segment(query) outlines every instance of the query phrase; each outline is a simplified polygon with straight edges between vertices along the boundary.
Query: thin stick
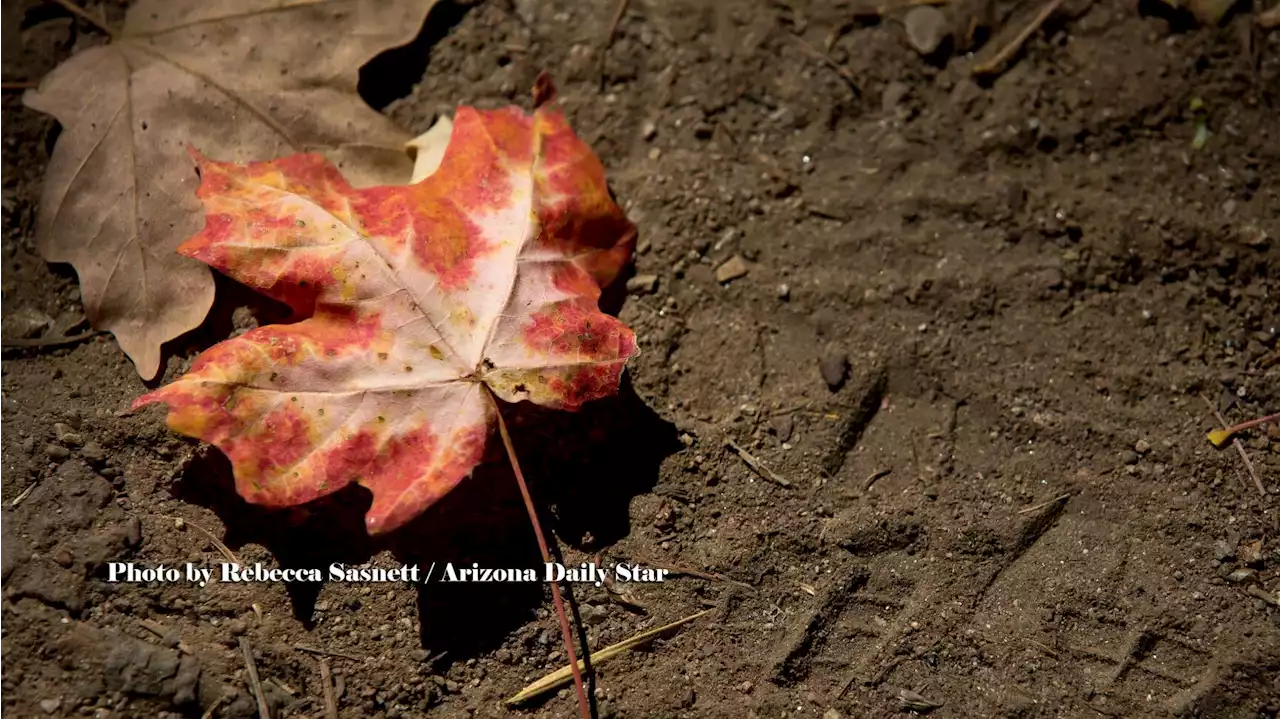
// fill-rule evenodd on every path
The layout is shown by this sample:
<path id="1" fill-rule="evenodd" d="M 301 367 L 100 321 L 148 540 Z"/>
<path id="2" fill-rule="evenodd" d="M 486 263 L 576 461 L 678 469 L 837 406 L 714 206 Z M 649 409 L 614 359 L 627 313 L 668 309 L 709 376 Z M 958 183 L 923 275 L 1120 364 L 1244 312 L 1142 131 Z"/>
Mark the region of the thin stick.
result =
<path id="1" fill-rule="evenodd" d="M 0 89 L 6 92 L 37 88 L 40 83 L 33 81 L 14 81 L 0 83 Z"/>
<path id="2" fill-rule="evenodd" d="M 291 686 L 282 680 L 274 677 L 273 677 L 266 680 L 279 688 L 292 697 L 297 695 L 298 692 Z"/>
<path id="3" fill-rule="evenodd" d="M 785 488 L 790 488 L 792 485 L 790 481 L 774 472 L 760 460 L 743 448 L 731 440 L 726 440 L 725 445 L 739 455 L 746 464 L 758 475 L 765 479 L 776 483 Z"/>
<path id="4" fill-rule="evenodd" d="M 970 72 L 974 75 L 987 75 L 996 74 L 1003 70 L 1006 64 L 1021 48 L 1024 44 L 1066 0 L 1050 0 L 1032 20 L 1015 38 L 988 61 L 975 65 Z"/>
<path id="5" fill-rule="evenodd" d="M 939 6 L 946 5 L 949 0 L 908 0 L 907 2 L 896 4 L 888 4 L 882 5 L 876 8 L 876 12 L 881 16 L 887 15 L 897 10 L 908 9 L 921 6 Z"/>
<path id="6" fill-rule="evenodd" d="M 1273 606 L 1280 606 L 1280 600 L 1263 589 L 1255 585 L 1252 585 L 1247 588 L 1246 592 L 1252 596 L 1256 597 Z"/>
<path id="7" fill-rule="evenodd" d="M 625 13 L 628 4 L 628 0 L 619 0 L 600 51 L 600 58 L 598 70 L 599 80 L 602 89 L 604 86 L 604 79 L 605 65 L 608 52 L 616 35 L 617 29 Z"/>
<path id="8" fill-rule="evenodd" d="M 593 663 L 602 663 L 637 646 L 645 643 L 709 613 L 715 609 L 707 609 L 660 627 L 648 630 L 594 653 L 591 657 Z M 569 678 L 568 668 L 561 668 L 528 686 L 515 695 L 504 701 L 508 706 L 522 703 L 565 684 Z M 578 664 L 570 664 L 576 675 Z"/>
<path id="9" fill-rule="evenodd" d="M 181 641 L 180 636 L 175 632 L 167 632 L 164 627 L 157 622 L 147 619 L 142 619 L 138 621 L 143 628 L 151 632 L 159 638 L 166 641 L 173 640 L 179 650 L 184 653 L 194 655 L 194 653 L 186 643 Z"/>
<path id="10" fill-rule="evenodd" d="M 243 656 L 250 685 L 256 697 L 259 716 L 263 719 L 271 719 L 270 708 L 266 700 L 254 660 L 249 642 L 246 638 L 240 637 L 239 643 Z"/>
<path id="11" fill-rule="evenodd" d="M 343 658 L 359 662 L 365 661 L 365 659 L 356 655 L 334 650 L 329 650 L 317 648 L 301 644 L 295 644 L 293 648 L 300 651 L 323 656 L 329 656 Z"/>
<path id="12" fill-rule="evenodd" d="M 240 564 L 238 557 L 220 540 L 210 531 L 193 522 L 180 517 L 168 515 L 150 515 L 157 517 L 176 521 L 180 520 L 184 526 L 190 526 L 203 534 L 228 561 L 234 564 Z"/>
<path id="13" fill-rule="evenodd" d="M 29 496 L 39 483 L 37 482 L 33 482 L 11 501 L 11 507 L 16 507 Z"/>
<path id="14" fill-rule="evenodd" d="M 102 333 L 98 330 L 91 330 L 74 335 L 51 338 L 21 339 L 5 339 L 2 344 L 4 348 L 43 348 L 63 346 L 80 342 Z"/>
<path id="15" fill-rule="evenodd" d="M 333 685 L 331 671 L 328 660 L 324 658 L 319 658 L 319 670 L 321 675 L 322 687 L 325 704 L 325 715 L 326 719 L 338 719 L 339 717 L 337 702 Z"/>
<path id="16" fill-rule="evenodd" d="M 864 492 L 869 491 L 871 488 L 878 480 L 891 474 L 893 469 L 889 468 L 886 468 L 877 471 L 868 476 L 864 482 L 862 488 Z"/>
<path id="17" fill-rule="evenodd" d="M 736 580 L 720 574 L 704 571 L 672 564 L 657 562 L 643 562 L 656 568 L 664 569 L 673 574 L 693 577 L 710 581 L 719 581 L 737 585 L 745 588 L 753 592 L 757 591 L 756 587 L 750 584 Z"/>
<path id="18" fill-rule="evenodd" d="M 1260 479 L 1248 455 L 1238 437 L 1233 437 L 1232 442 L 1244 463 L 1252 479 L 1257 490 L 1261 495 L 1266 496 L 1267 492 Z M 1208 398 L 1201 394 L 1200 397 L 1222 425 L 1225 429 L 1229 427 L 1228 423 L 1223 416 Z"/>
<path id="19" fill-rule="evenodd" d="M 218 708 L 229 700 L 231 693 L 224 693 L 219 695 L 217 699 L 207 708 L 201 716 L 201 719 L 211 719 Z"/>
<path id="20" fill-rule="evenodd" d="M 1068 499 L 1072 496 L 1071 493 L 1065 493 L 1059 496 L 1042 503 L 1024 509 L 1017 512 L 1017 514 L 1026 514 L 1035 512 L 1039 510 L 1057 503 L 1064 500 Z"/>
<path id="21" fill-rule="evenodd" d="M 856 81 L 849 70 L 826 54 L 814 47 L 800 36 L 793 34 L 791 36 L 797 43 L 801 49 L 814 58 L 821 61 L 837 73 L 846 83 L 855 97 L 861 97 L 861 90 Z"/>
<path id="22" fill-rule="evenodd" d="M 551 564 L 552 558 L 537 515 L 537 511 L 520 467 L 514 447 L 496 399 L 494 398 L 495 411 L 500 434 L 532 524 L 538 545 L 545 563 Z M 571 627 L 565 609 L 558 582 L 550 582 L 554 606 L 559 620 L 563 641 L 571 669 L 580 709 L 583 719 L 591 719 L 591 708 L 586 692 L 584 679 L 575 653 Z"/>
<path id="23" fill-rule="evenodd" d="M 115 38 L 115 33 L 100 20 L 95 17 L 69 0 L 53 0 L 54 3 L 62 7 L 74 15 L 100 30 L 111 38 Z"/>

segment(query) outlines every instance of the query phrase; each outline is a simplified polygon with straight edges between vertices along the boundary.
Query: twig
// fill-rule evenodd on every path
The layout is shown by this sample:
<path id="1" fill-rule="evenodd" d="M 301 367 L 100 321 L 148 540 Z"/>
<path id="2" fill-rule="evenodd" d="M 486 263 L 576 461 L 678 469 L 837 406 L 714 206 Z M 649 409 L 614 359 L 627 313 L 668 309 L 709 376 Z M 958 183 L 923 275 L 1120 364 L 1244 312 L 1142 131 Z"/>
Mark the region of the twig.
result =
<path id="1" fill-rule="evenodd" d="M 659 569 L 664 569 L 673 574 L 693 577 L 711 581 L 718 581 L 738 585 L 755 593 L 756 587 L 744 582 L 732 579 L 723 575 L 671 564 L 656 562 L 647 562 L 643 562 Z"/>
<path id="2" fill-rule="evenodd" d="M 814 58 L 821 61 L 837 73 L 848 85 L 855 98 L 861 97 L 861 90 L 856 80 L 847 68 L 837 62 L 825 53 L 814 47 L 800 36 L 792 33 L 791 38 L 796 41 L 799 47 Z"/>
<path id="3" fill-rule="evenodd" d="M 337 657 L 359 662 L 365 662 L 364 658 L 356 655 L 334 650 L 321 649 L 301 644 L 294 644 L 293 649 L 317 655 Z"/>
<path id="4" fill-rule="evenodd" d="M 110 37 L 114 39 L 116 35 L 111 29 L 100 20 L 92 15 L 69 0 L 51 0 L 56 4 L 62 7 L 72 14 L 98 29 Z"/>
<path id="5" fill-rule="evenodd" d="M 201 719 L 211 719 L 218 708 L 229 700 L 232 695 L 230 692 L 222 692 L 217 698 L 201 715 Z"/>
<path id="6" fill-rule="evenodd" d="M 880 479 L 892 474 L 892 468 L 886 468 L 877 471 L 868 476 L 866 480 L 863 481 L 862 491 L 869 491 L 874 484 Z"/>
<path id="7" fill-rule="evenodd" d="M 257 701 L 259 717 L 263 719 L 271 719 L 270 707 L 267 703 L 249 642 L 246 638 L 240 636 L 239 643 L 243 656 L 250 685 L 255 695 Z"/>
<path id="8" fill-rule="evenodd" d="M 776 483 L 785 488 L 790 488 L 792 485 L 790 481 L 774 472 L 749 452 L 731 440 L 725 439 L 725 446 L 729 448 L 739 455 L 748 466 L 751 469 L 758 475 L 765 479 Z"/>
<path id="9" fill-rule="evenodd" d="M 1019 51 L 1024 44 L 1066 0 L 1050 0 L 1032 20 L 1011 42 L 1006 45 L 989 60 L 975 65 L 971 71 L 973 75 L 989 75 L 996 74 L 1003 70 L 1008 61 Z"/>
<path id="10" fill-rule="evenodd" d="M 20 339 L 6 339 L 0 344 L 7 349 L 50 348 L 74 344 L 91 338 L 101 333 L 99 330 L 90 330 L 75 335 L 52 338 Z"/>
<path id="11" fill-rule="evenodd" d="M 1039 649 L 1047 655 L 1055 659 L 1060 659 L 1060 655 L 1044 644 L 1034 639 L 1026 638 L 1025 640 Z"/>
<path id="12" fill-rule="evenodd" d="M 544 561 L 549 564 L 553 561 L 538 518 L 537 511 L 520 467 L 513 444 L 495 397 L 490 394 L 493 400 L 500 434 L 532 524 L 537 542 Z M 583 719 L 591 719 L 591 707 L 587 695 L 581 667 L 576 657 L 571 628 L 565 609 L 558 582 L 550 582 L 553 604 L 559 619 L 563 642 L 566 650 L 578 699 L 579 706 Z"/>
<path id="13" fill-rule="evenodd" d="M 321 679 L 325 705 L 325 715 L 326 719 L 338 719 L 339 716 L 336 697 L 332 681 L 331 670 L 327 659 L 319 658 L 319 668 Z"/>
<path id="14" fill-rule="evenodd" d="M 150 515 L 157 517 L 182 522 L 184 526 L 189 526 L 203 534 L 228 561 L 237 565 L 241 563 L 237 556 L 220 540 L 210 531 L 193 522 L 180 517 L 165 515 Z"/>
<path id="15" fill-rule="evenodd" d="M 1041 503 L 1021 510 L 1017 512 L 1018 515 L 1033 513 L 1044 508 L 1055 504 L 1071 497 L 1071 493 L 1065 493 L 1047 501 Z"/>
<path id="16" fill-rule="evenodd" d="M 1245 592 L 1271 605 L 1280 607 L 1280 600 L 1263 589 L 1255 585 L 1250 585 Z"/>
<path id="17" fill-rule="evenodd" d="M 908 9 L 921 6 L 939 6 L 946 5 L 949 0 L 907 0 L 907 2 L 901 3 L 894 3 L 882 5 L 876 8 L 877 13 L 881 16 L 887 15 L 897 10 Z"/>
<path id="18" fill-rule="evenodd" d="M 16 507 L 29 496 L 38 484 L 38 482 L 34 482 L 27 487 L 16 497 L 11 501 L 11 507 Z"/>
<path id="19" fill-rule="evenodd" d="M 179 650 L 184 653 L 194 655 L 194 653 L 178 636 L 176 630 L 172 632 L 166 631 L 164 627 L 157 622 L 147 619 L 140 619 L 139 624 L 145 629 L 149 631 L 159 638 L 167 642 L 173 641 Z"/>
<path id="20" fill-rule="evenodd" d="M 625 13 L 628 4 L 628 0 L 619 0 L 606 35 L 601 47 L 598 70 L 599 82 L 602 89 L 604 88 L 605 72 L 605 66 L 608 52 L 616 35 L 617 29 Z"/>
<path id="21" fill-rule="evenodd" d="M 287 694 L 292 697 L 297 695 L 298 691 L 284 681 L 278 678 L 273 677 L 266 680 L 282 690 Z"/>
<path id="22" fill-rule="evenodd" d="M 637 646 L 647 642 L 715 610 L 707 609 L 660 627 L 648 630 L 594 653 L 590 658 L 593 663 L 602 663 Z M 570 668 L 575 676 L 579 670 L 577 664 L 572 664 L 536 681 L 505 701 L 509 705 L 519 704 L 553 690 L 567 683 L 570 677 Z"/>
<path id="23" fill-rule="evenodd" d="M 0 83 L 0 89 L 6 92 L 37 88 L 40 83 L 33 81 L 14 81 Z"/>
<path id="24" fill-rule="evenodd" d="M 1232 442 L 1244 463 L 1248 472 L 1251 477 L 1258 492 L 1265 497 L 1268 494 L 1259 477 L 1255 468 L 1238 437 L 1233 437 Z M 1205 404 L 1215 416 L 1225 429 L 1230 426 L 1223 416 L 1208 398 L 1201 394 L 1200 397 Z"/>

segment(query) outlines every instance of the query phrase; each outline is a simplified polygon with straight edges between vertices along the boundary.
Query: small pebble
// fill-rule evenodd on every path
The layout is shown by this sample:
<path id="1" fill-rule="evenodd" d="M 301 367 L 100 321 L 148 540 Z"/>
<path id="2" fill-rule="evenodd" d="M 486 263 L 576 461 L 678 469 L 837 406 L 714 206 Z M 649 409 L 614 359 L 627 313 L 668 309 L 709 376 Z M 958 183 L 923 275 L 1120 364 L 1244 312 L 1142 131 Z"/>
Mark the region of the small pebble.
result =
<path id="1" fill-rule="evenodd" d="M 1214 558 L 1219 561 L 1225 561 L 1234 558 L 1236 553 L 1236 547 L 1234 543 L 1219 539 L 1214 543 Z"/>
<path id="2" fill-rule="evenodd" d="M 752 692 L 755 686 L 749 681 L 745 681 L 736 687 L 741 693 L 748 694 Z"/>
<path id="3" fill-rule="evenodd" d="M 53 324 L 54 320 L 51 316 L 41 311 L 29 308 L 21 308 L 15 311 L 7 313 L 4 319 L 4 330 L 6 335 L 15 335 L 25 339 L 36 338 L 43 334 L 45 330 Z"/>
<path id="4" fill-rule="evenodd" d="M 1146 455 L 1151 449 L 1150 443 L 1144 439 L 1139 439 L 1134 446 L 1134 451 L 1141 455 Z"/>
<path id="5" fill-rule="evenodd" d="M 86 460 L 95 464 L 104 462 L 106 458 L 105 450 L 97 443 L 93 441 L 89 441 L 83 445 L 80 451 L 82 457 Z"/>
<path id="6" fill-rule="evenodd" d="M 127 545 L 134 548 L 140 546 L 142 539 L 142 529 L 140 520 L 137 516 L 130 518 L 127 524 L 125 538 Z"/>
<path id="7" fill-rule="evenodd" d="M 642 136 L 645 141 L 651 141 L 656 136 L 657 132 L 656 124 L 652 121 L 646 121 L 642 126 Z"/>
<path id="8" fill-rule="evenodd" d="M 635 295 L 647 295 L 652 294 L 656 291 L 659 279 L 656 275 L 650 274 L 638 275 L 627 280 L 626 285 L 627 293 Z"/>
<path id="9" fill-rule="evenodd" d="M 51 459 L 57 461 L 65 460 L 70 457 L 71 453 L 70 450 L 65 447 L 51 443 L 45 446 L 45 454 Z"/>
<path id="10" fill-rule="evenodd" d="M 777 295 L 778 299 L 785 301 L 789 300 L 791 291 L 790 285 L 783 283 L 778 285 L 777 290 Z"/>
<path id="11" fill-rule="evenodd" d="M 842 714 L 838 710 L 834 708 L 829 708 L 823 715 L 823 719 L 842 719 Z"/>
<path id="12" fill-rule="evenodd" d="M 824 355 L 819 359 L 819 368 L 821 376 L 832 392 L 837 391 L 844 385 L 849 369 L 848 356 L 841 352 L 832 352 Z"/>
<path id="13" fill-rule="evenodd" d="M 716 281 L 720 283 L 725 283 L 743 277 L 748 273 L 748 269 L 742 257 L 738 255 L 734 255 L 716 269 L 715 276 Z"/>
<path id="14" fill-rule="evenodd" d="M 61 703 L 60 699 L 53 699 L 40 700 L 39 704 L 42 710 L 48 714 L 52 714 L 60 709 Z"/>
<path id="15" fill-rule="evenodd" d="M 908 43 L 920 54 L 924 56 L 933 54 L 942 44 L 948 33 L 947 18 L 944 12 L 935 7 L 925 5 L 916 7 L 906 14 L 903 21 L 906 32 Z"/>
<path id="16" fill-rule="evenodd" d="M 909 86 L 901 82 L 894 81 L 889 83 L 883 90 L 881 98 L 881 111 L 887 113 L 893 111 L 907 95 L 910 90 Z"/>
<path id="17" fill-rule="evenodd" d="M 1253 581 L 1257 576 L 1258 572 L 1251 568 L 1240 568 L 1229 573 L 1226 577 L 1229 582 L 1236 583 L 1245 583 Z"/>
<path id="18" fill-rule="evenodd" d="M 1121 453 L 1121 460 L 1126 465 L 1136 465 L 1140 459 L 1140 455 L 1136 452 L 1132 450 L 1126 450 Z"/>

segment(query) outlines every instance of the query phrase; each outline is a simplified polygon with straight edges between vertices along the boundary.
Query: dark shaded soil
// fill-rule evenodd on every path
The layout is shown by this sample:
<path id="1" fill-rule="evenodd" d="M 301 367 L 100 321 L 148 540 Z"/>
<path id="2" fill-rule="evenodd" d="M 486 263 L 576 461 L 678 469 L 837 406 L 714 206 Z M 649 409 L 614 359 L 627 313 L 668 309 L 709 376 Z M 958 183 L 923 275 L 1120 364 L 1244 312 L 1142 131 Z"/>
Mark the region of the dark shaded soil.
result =
<path id="1" fill-rule="evenodd" d="M 384 62 L 365 74 L 369 97 L 416 133 L 457 104 L 525 104 L 536 73 L 553 71 L 569 116 L 606 163 L 616 195 L 642 230 L 635 272 L 658 276 L 656 294 L 628 298 L 621 312 L 643 344 L 622 395 L 569 419 L 524 413 L 516 433 L 567 561 L 636 561 L 697 570 L 628 591 L 643 612 L 586 583 L 573 588 L 590 644 L 596 649 L 708 607 L 716 610 L 670 638 L 601 666 L 595 689 L 601 717 L 871 717 L 928 709 L 937 717 L 1275 717 L 1280 711 L 1280 433 L 1247 432 L 1243 444 L 1268 495 L 1257 491 L 1236 451 L 1215 451 L 1203 437 L 1217 422 L 1205 400 L 1233 422 L 1280 410 L 1280 52 L 1280 33 L 1262 34 L 1247 12 L 1212 30 L 1142 13 L 1134 3 L 1072 1 L 993 83 L 970 81 L 968 48 L 987 58 L 1035 13 L 1035 4 L 948 5 L 956 55 L 923 59 L 905 44 L 901 11 L 871 23 L 846 2 L 632 0 L 602 61 L 615 2 L 493 2 L 435 13 L 418 48 L 430 59 L 420 84 L 398 74 L 422 61 Z M 522 567 L 538 557 L 510 472 L 496 459 L 409 530 L 381 544 L 360 539 L 357 493 L 305 512 L 267 513 L 235 498 L 219 454 L 169 433 L 159 412 L 122 413 L 145 388 L 108 336 L 65 348 L 5 351 L 3 370 L 3 708 L 14 716 L 152 717 L 255 714 L 238 641 L 250 641 L 269 699 L 293 717 L 324 715 L 316 660 L 296 643 L 356 656 L 332 659 L 343 717 L 573 716 L 571 691 L 511 713 L 500 701 L 565 662 L 547 594 L 524 585 L 215 584 L 195 587 L 105 582 L 105 562 L 127 558 L 145 565 L 222 562 L 203 527 L 246 561 L 278 566 L 455 561 Z M 4 320 L 8 339 L 44 315 L 69 328 L 81 313 L 74 273 L 34 254 L 32 221 L 54 123 L 3 95 Z M 4 80 L 37 79 L 95 31 L 32 2 L 20 45 L 5 14 Z M 173 379 L 199 349 L 254 320 L 227 285 L 211 329 L 176 342 L 165 379 Z M 788 490 L 752 472 L 724 442 L 731 440 L 792 483 Z M 1198 150 L 1192 99 L 1203 101 L 1210 136 Z M 747 274 L 720 284 L 716 268 L 737 255 Z M 845 68 L 856 89 L 798 38 Z"/>

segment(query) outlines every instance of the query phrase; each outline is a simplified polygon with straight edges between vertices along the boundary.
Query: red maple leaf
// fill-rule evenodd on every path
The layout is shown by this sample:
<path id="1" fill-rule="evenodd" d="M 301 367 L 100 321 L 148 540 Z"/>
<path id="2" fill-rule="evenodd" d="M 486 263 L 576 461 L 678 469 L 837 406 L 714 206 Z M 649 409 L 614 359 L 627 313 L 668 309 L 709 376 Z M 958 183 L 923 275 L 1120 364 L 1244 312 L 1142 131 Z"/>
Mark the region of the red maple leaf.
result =
<path id="1" fill-rule="evenodd" d="M 602 165 L 557 111 L 543 105 L 530 116 L 513 107 L 490 112 L 460 107 L 445 156 L 437 172 L 416 185 L 354 189 L 328 161 L 310 153 L 250 164 L 221 163 L 197 156 L 202 178 L 198 194 L 207 209 L 206 226 L 178 250 L 292 307 L 303 321 L 262 327 L 208 349 L 182 378 L 136 400 L 135 406 L 167 402 L 170 428 L 218 446 L 232 462 L 238 493 L 252 503 L 282 507 L 308 502 L 357 481 L 374 495 L 365 523 L 370 534 L 393 530 L 416 516 L 473 472 L 497 417 L 496 399 L 567 409 L 615 392 L 624 364 L 636 351 L 633 332 L 597 307 L 602 286 L 612 281 L 630 257 L 636 230 L 607 192 Z"/>

